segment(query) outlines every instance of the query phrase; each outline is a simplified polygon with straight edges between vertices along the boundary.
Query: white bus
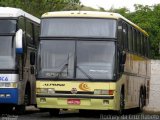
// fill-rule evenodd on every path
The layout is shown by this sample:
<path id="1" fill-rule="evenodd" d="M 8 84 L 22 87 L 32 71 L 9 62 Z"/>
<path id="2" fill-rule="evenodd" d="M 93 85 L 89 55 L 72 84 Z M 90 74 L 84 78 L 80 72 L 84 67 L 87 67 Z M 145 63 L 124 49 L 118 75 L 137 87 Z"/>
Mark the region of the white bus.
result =
<path id="1" fill-rule="evenodd" d="M 35 81 L 34 60 L 31 60 L 30 57 L 34 52 L 36 53 L 38 41 L 39 29 L 40 20 L 39 19 L 24 11 L 20 9 L 7 7 L 0 7 L 0 107 L 1 111 L 9 111 L 13 110 L 14 107 L 18 113 L 24 113 L 26 104 L 27 105 L 36 105 L 35 94 Z"/>

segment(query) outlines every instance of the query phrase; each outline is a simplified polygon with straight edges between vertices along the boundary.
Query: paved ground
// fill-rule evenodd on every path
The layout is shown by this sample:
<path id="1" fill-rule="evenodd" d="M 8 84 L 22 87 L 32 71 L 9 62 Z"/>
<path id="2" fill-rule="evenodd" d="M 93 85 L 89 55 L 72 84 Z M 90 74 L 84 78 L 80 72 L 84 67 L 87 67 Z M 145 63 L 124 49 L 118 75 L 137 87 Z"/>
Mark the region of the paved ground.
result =
<path id="1" fill-rule="evenodd" d="M 17 116 L 19 115 L 14 115 L 14 113 L 10 114 L 11 115 L 5 114 L 3 114 L 0 118 L 2 120 L 140 120 L 138 119 L 145 120 L 160 120 L 160 115 L 151 114 L 147 113 L 139 113 L 135 110 L 127 110 L 125 114 L 121 116 L 118 116 L 116 112 L 110 111 L 106 112 L 102 111 L 88 111 L 84 114 L 80 114 L 78 110 L 61 111 L 59 116 L 57 117 L 50 117 L 48 112 L 40 112 L 39 110 L 32 107 L 28 107 L 27 110 L 27 112 L 23 115 Z"/>

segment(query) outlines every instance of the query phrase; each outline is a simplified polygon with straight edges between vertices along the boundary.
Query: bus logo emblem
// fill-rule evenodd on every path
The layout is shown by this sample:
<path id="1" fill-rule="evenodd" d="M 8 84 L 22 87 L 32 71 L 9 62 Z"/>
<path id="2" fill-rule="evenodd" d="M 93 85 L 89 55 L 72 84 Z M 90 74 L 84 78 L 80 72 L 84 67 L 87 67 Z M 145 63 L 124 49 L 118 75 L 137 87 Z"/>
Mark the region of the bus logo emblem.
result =
<path id="1" fill-rule="evenodd" d="M 0 77 L 0 81 L 8 81 L 8 78 L 6 77 Z"/>
<path id="2" fill-rule="evenodd" d="M 77 89 L 76 88 L 72 88 L 71 91 L 72 94 L 77 94 Z"/>
<path id="3" fill-rule="evenodd" d="M 89 91 L 90 89 L 87 84 L 83 83 L 82 82 L 79 86 L 79 90 L 80 89 L 84 91 Z"/>

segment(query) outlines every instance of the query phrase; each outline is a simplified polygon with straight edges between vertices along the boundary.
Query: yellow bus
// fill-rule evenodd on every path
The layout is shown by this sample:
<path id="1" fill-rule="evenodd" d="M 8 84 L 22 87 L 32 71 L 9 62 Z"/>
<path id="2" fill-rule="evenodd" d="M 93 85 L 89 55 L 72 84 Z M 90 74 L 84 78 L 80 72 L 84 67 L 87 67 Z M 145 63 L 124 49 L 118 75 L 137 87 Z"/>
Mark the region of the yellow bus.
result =
<path id="1" fill-rule="evenodd" d="M 58 114 L 60 109 L 79 109 L 80 111 L 87 110 L 114 110 L 122 113 L 124 109 L 136 108 L 138 107 L 141 111 L 147 103 L 148 99 L 148 86 L 150 78 L 150 60 L 148 59 L 149 55 L 149 47 L 148 34 L 139 27 L 119 14 L 115 13 L 105 12 L 81 11 L 63 11 L 59 12 L 48 12 L 42 15 L 41 20 L 41 26 L 40 41 L 37 60 L 36 95 L 37 105 L 40 109 L 49 111 L 50 115 L 54 115 Z"/>

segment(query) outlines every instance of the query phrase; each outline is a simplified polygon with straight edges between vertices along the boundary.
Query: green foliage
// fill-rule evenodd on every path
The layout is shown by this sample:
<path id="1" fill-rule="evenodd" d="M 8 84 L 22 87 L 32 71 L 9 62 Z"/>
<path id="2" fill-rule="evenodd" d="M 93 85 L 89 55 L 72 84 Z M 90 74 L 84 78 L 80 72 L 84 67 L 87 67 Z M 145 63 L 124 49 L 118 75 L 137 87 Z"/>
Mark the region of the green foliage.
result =
<path id="1" fill-rule="evenodd" d="M 117 9 L 112 8 L 109 10 L 107 11 L 114 12 L 118 13 L 122 15 L 131 21 L 139 26 L 143 29 L 149 34 L 150 46 L 151 58 L 154 59 L 160 59 L 160 55 L 159 51 L 160 47 L 160 4 L 159 4 L 152 6 L 145 5 L 145 6 L 137 4 L 135 6 L 134 4 L 135 10 L 134 12 L 130 12 L 127 8 L 123 8 Z"/>
<path id="2" fill-rule="evenodd" d="M 84 11 L 98 11 L 98 10 L 91 7 L 83 6 L 85 5 L 80 5 L 79 10 Z"/>
<path id="3" fill-rule="evenodd" d="M 159 49 L 160 41 L 160 4 L 152 6 L 135 5 L 135 12 L 129 13 L 128 14 L 128 19 L 129 19 L 135 23 L 143 29 L 149 34 L 150 44 L 151 58 L 154 59 L 160 59 Z"/>
<path id="4" fill-rule="evenodd" d="M 90 7 L 88 7 L 81 5 L 79 0 L 0 0 L 0 6 L 13 7 L 20 8 L 38 17 L 39 17 L 44 13 L 50 11 L 54 11 L 73 10 L 81 10 L 100 11 L 109 11 L 119 13 L 139 26 L 146 31 L 147 31 L 150 37 L 151 55 L 152 58 L 155 59 L 160 59 L 159 49 L 160 43 L 160 4 L 159 4 L 152 6 L 145 6 L 137 4 L 133 7 L 135 7 L 135 11 L 134 12 L 130 12 L 127 8 L 123 8 L 117 9 L 112 8 L 109 10 L 105 10 L 104 8 L 100 7 L 99 9 L 95 9 Z"/>
<path id="5" fill-rule="evenodd" d="M 9 7 L 14 7 L 23 9 L 23 10 L 28 12 L 34 15 L 35 16 L 40 17 L 43 13 L 51 11 L 55 11 L 68 10 L 77 10 L 80 3 L 79 0 L 0 0 L 0 6 Z"/>

